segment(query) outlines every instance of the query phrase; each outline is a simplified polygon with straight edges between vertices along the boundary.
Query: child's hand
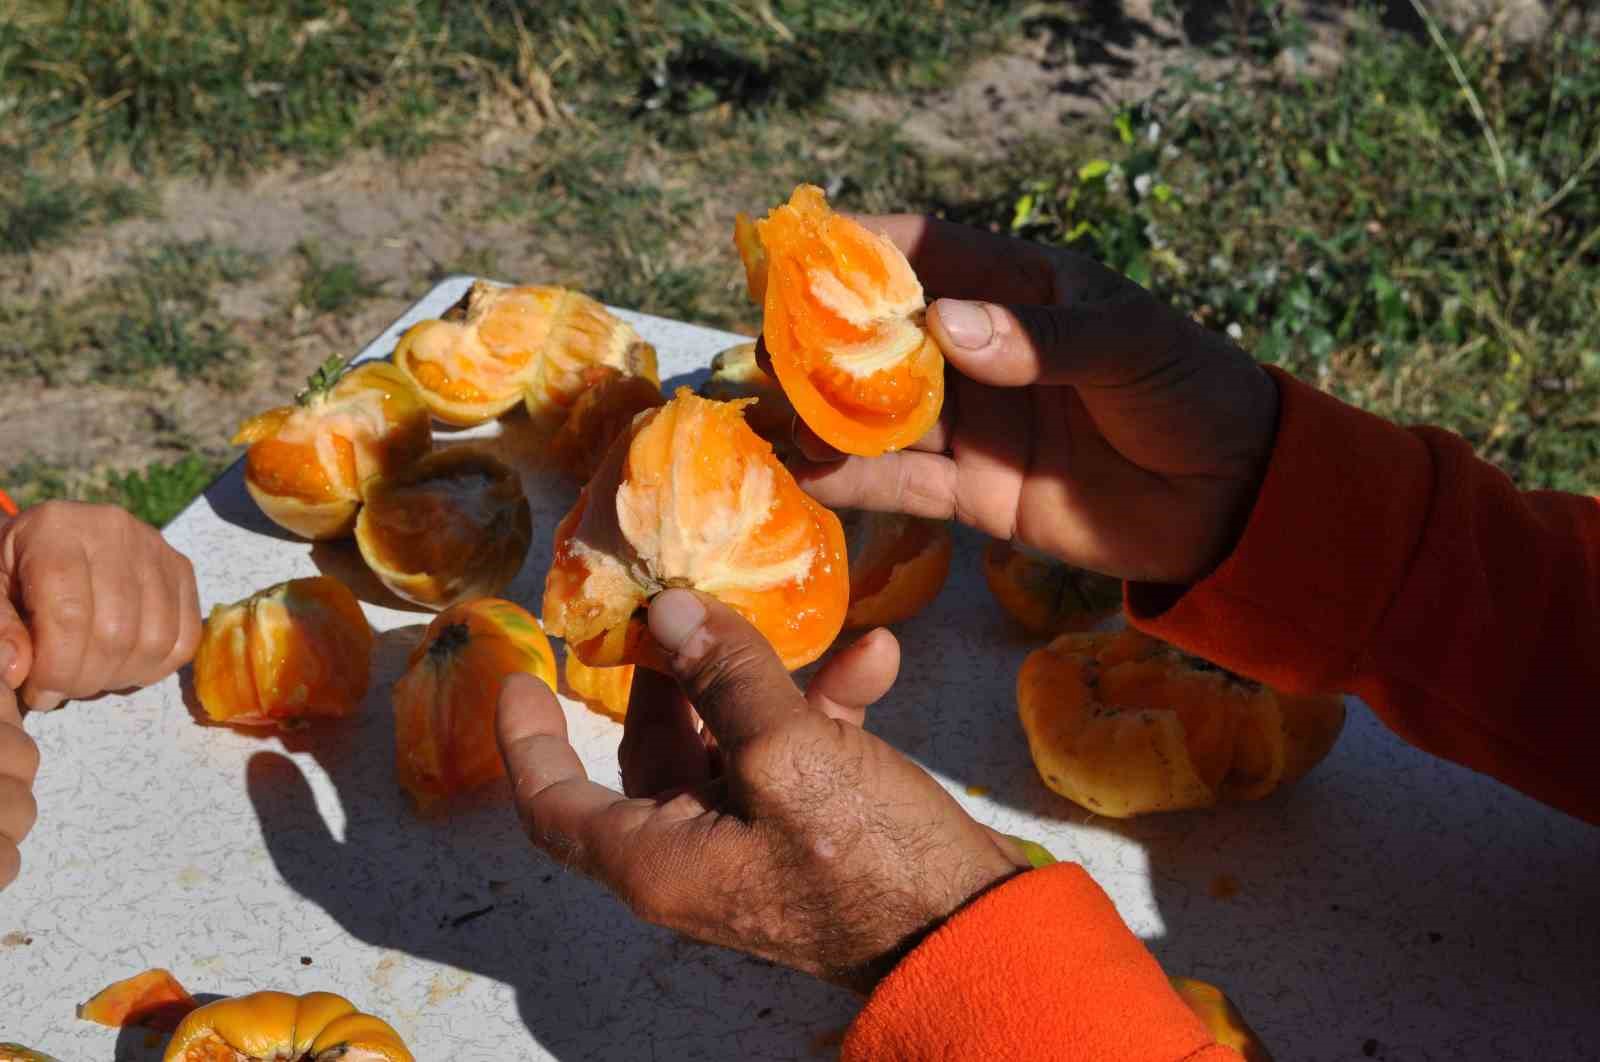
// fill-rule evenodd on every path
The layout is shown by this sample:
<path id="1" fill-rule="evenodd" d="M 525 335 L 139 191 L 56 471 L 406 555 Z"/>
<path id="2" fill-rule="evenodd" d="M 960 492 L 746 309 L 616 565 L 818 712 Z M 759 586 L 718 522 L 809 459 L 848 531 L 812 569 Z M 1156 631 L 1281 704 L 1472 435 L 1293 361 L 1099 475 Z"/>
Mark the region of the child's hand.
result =
<path id="1" fill-rule="evenodd" d="M 16 697 L 9 687 L 0 683 L 0 890 L 17 877 L 20 865 L 19 844 L 34 825 L 37 810 L 31 789 L 40 759 L 36 745 L 23 729 Z"/>
<path id="2" fill-rule="evenodd" d="M 21 704 L 31 710 L 51 710 L 67 699 L 149 684 L 162 679 L 193 657 L 201 627 L 194 575 L 189 561 L 169 546 L 156 531 L 115 506 L 51 502 L 30 508 L 0 527 L 0 682 L 21 694 Z"/>

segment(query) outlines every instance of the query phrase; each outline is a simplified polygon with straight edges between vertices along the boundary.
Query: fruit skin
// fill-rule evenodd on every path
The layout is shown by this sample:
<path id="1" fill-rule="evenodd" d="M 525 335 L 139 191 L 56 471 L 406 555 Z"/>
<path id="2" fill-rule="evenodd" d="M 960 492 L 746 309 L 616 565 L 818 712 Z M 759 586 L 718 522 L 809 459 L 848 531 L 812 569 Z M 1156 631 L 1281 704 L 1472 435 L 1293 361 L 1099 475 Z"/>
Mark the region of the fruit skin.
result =
<path id="1" fill-rule="evenodd" d="M 0 1043 L 0 1062 L 60 1062 L 56 1058 L 12 1042 Z"/>
<path id="2" fill-rule="evenodd" d="M 563 424 L 549 442 L 549 453 L 554 464 L 574 480 L 584 484 L 591 478 L 614 440 L 624 434 L 639 413 L 665 404 L 666 399 L 655 382 L 642 376 L 629 376 L 607 366 L 590 366 L 583 371 L 585 388 L 572 405 Z"/>
<path id="3" fill-rule="evenodd" d="M 1007 541 L 990 540 L 983 554 L 983 571 L 988 588 L 1005 611 L 1032 635 L 1051 636 L 1087 630 L 1122 611 L 1122 581 L 1068 565 L 1038 552 L 1018 547 Z"/>
<path id="4" fill-rule="evenodd" d="M 1019 714 L 1036 768 L 1047 787 L 1098 814 L 1116 817 L 1211 806 L 1219 802 L 1258 799 L 1304 775 L 1331 750 L 1344 721 L 1344 702 L 1336 696 L 1289 696 L 1231 674 L 1137 631 L 1063 635 L 1027 657 L 1016 681 Z"/>
<path id="5" fill-rule="evenodd" d="M 952 538 L 946 522 L 890 513 L 854 512 L 845 515 L 844 522 L 849 557 L 851 599 L 845 622 L 847 628 L 872 627 L 902 622 L 921 612 L 938 596 L 948 576 L 953 548 Z"/>
<path id="6" fill-rule="evenodd" d="M 236 1062 L 292 1059 L 296 1062 L 415 1062 L 396 1031 L 380 1018 L 359 1012 L 349 1000 L 331 993 L 315 992 L 299 996 L 273 991 L 264 991 L 210 1003 L 191 1012 L 177 1028 L 164 1053 L 162 1062 Z"/>
<path id="7" fill-rule="evenodd" d="M 534 675 L 553 689 L 556 685 L 555 657 L 551 644 L 534 617 L 512 602 L 489 597 L 451 607 L 434 618 L 423 640 L 410 655 L 406 672 L 394 685 L 393 698 L 396 722 L 396 763 L 399 782 L 425 809 L 445 798 L 501 777 L 505 772 L 496 742 L 495 717 L 499 690 L 506 677 L 517 672 Z"/>
<path id="8" fill-rule="evenodd" d="M 817 658 L 839 634 L 848 607 L 849 583 L 843 532 L 837 517 L 805 494 L 742 417 L 743 402 L 715 402 L 681 389 L 668 405 L 643 413 L 613 446 L 602 465 L 556 530 L 554 556 L 546 581 L 543 613 L 548 629 L 591 667 L 636 663 L 665 670 L 666 662 L 636 615 L 656 593 L 669 587 L 689 587 L 714 595 L 741 613 L 765 635 L 787 667 L 796 668 Z"/>
<path id="9" fill-rule="evenodd" d="M 397 476 L 373 484 L 356 524 L 356 540 L 363 559 L 388 589 L 408 601 L 436 610 L 502 591 L 522 568 L 532 537 L 531 515 L 518 474 L 489 452 L 470 446 L 453 446 L 428 455 Z"/>
<path id="10" fill-rule="evenodd" d="M 81 1019 L 112 1027 L 139 1025 L 164 1031 L 172 1031 L 198 1004 L 168 970 L 155 968 L 111 984 L 77 1008 L 77 1016 Z"/>
<path id="11" fill-rule="evenodd" d="M 1214 985 L 1195 979 L 1173 976 L 1170 981 L 1174 989 L 1195 1014 L 1201 1019 L 1216 1042 L 1234 1049 L 1242 1055 L 1246 1062 L 1273 1062 L 1271 1054 L 1245 1020 L 1242 1014 L 1227 996 Z"/>
<path id="12" fill-rule="evenodd" d="M 591 667 L 585 663 L 570 649 L 564 658 L 564 676 L 568 687 L 589 709 L 620 722 L 626 720 L 635 668 L 632 664 L 608 667 Z"/>
<path id="13" fill-rule="evenodd" d="M 739 214 L 735 226 L 735 243 L 744 263 L 751 297 L 763 306 L 763 336 L 778 382 L 801 418 L 824 441 L 845 453 L 872 456 L 909 446 L 926 434 L 938 420 L 944 395 L 944 360 L 924 323 L 925 302 L 922 288 L 905 257 L 885 235 L 871 233 L 857 222 L 831 211 L 820 188 L 801 184 L 788 201 L 757 222 Z"/>
<path id="14" fill-rule="evenodd" d="M 600 364 L 659 383 L 654 349 L 626 324 L 589 296 L 565 288 L 542 286 L 502 287 L 478 281 L 443 318 L 417 323 L 402 336 L 396 348 L 395 363 L 414 383 L 436 418 L 453 425 L 470 426 L 496 418 L 522 401 L 537 428 L 546 435 L 555 431 L 582 390 L 582 369 Z"/>
<path id="15" fill-rule="evenodd" d="M 235 604 L 215 606 L 206 622 L 193 664 L 196 695 L 211 720 L 238 726 L 295 726 L 312 717 L 352 715 L 359 707 L 368 688 L 373 634 L 355 597 L 344 585 L 329 577 L 314 577 L 281 582 Z"/>
<path id="16" fill-rule="evenodd" d="M 433 448 L 429 410 L 409 380 L 391 364 L 371 361 L 342 373 L 336 357 L 320 368 L 292 405 L 265 411 L 242 424 L 232 441 L 235 445 L 250 444 L 245 459 L 245 488 L 268 518 L 301 537 L 317 540 L 340 538 L 351 534 L 365 486 L 370 480 L 397 472 Z"/>

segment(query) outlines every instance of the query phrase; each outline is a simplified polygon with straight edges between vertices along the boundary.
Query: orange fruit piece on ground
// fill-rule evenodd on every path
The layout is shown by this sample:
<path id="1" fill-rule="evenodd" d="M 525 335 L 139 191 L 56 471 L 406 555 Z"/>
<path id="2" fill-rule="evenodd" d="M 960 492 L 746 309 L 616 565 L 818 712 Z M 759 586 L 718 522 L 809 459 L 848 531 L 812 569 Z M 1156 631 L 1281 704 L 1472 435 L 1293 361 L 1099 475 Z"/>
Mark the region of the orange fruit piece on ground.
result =
<path id="1" fill-rule="evenodd" d="M 276 991 L 263 991 L 213 1002 L 191 1012 L 177 1028 L 163 1055 L 163 1062 L 271 1062 L 292 1059 L 298 1062 L 415 1062 L 396 1030 L 381 1019 L 358 1011 L 350 1001 L 333 993 L 314 992 L 298 996 Z"/>
<path id="2" fill-rule="evenodd" d="M 756 433 L 773 445 L 775 451 L 782 457 L 794 448 L 793 432 L 796 412 L 776 380 L 761 367 L 756 356 L 756 344 L 752 342 L 737 345 L 720 352 L 713 358 L 708 379 L 697 391 L 704 397 L 720 400 L 754 399 L 755 403 L 745 408 L 746 421 Z"/>
<path id="3" fill-rule="evenodd" d="M 953 542 L 946 522 L 890 513 L 851 511 L 843 517 L 849 558 L 851 600 L 845 623 L 846 627 L 880 626 L 905 621 L 923 610 L 937 597 L 949 574 Z"/>
<path id="4" fill-rule="evenodd" d="M 563 424 L 550 441 L 550 456 L 557 467 L 580 483 L 587 482 L 599 465 L 613 441 L 627 430 L 637 413 L 666 404 L 666 399 L 655 382 L 641 376 L 628 376 L 609 366 L 590 366 L 583 371 L 585 388 L 572 405 Z"/>
<path id="5" fill-rule="evenodd" d="M 1027 657 L 1016 681 L 1019 714 L 1036 768 L 1047 787 L 1095 813 L 1116 817 L 1211 806 L 1220 801 L 1258 799 L 1307 773 L 1331 748 L 1344 721 L 1344 703 L 1337 696 L 1287 696 L 1185 653 L 1162 641 L 1131 630 L 1065 634 Z"/>
<path id="6" fill-rule="evenodd" d="M 1087 630 L 1122 611 L 1122 581 L 1068 565 L 1037 551 L 1002 540 L 990 540 L 983 554 L 983 569 L 988 588 L 1005 611 L 1032 635 L 1051 636 Z"/>
<path id="7" fill-rule="evenodd" d="M 886 236 L 870 232 L 854 220 L 831 212 L 819 187 L 803 185 L 763 220 L 753 221 L 741 213 L 736 220 L 735 242 L 745 265 L 750 296 L 763 307 L 763 337 L 780 385 L 800 417 L 821 439 L 845 453 L 873 456 L 913 444 L 936 424 L 943 402 L 945 361 L 924 325 L 925 293 L 905 257 Z"/>
<path id="8" fill-rule="evenodd" d="M 589 709 L 620 722 L 625 720 L 630 698 L 635 668 L 632 664 L 608 667 L 592 667 L 584 663 L 575 652 L 567 651 L 564 661 L 564 674 L 567 686 Z"/>
<path id="9" fill-rule="evenodd" d="M 1234 1049 L 1248 1062 L 1273 1062 L 1271 1054 L 1245 1020 L 1242 1014 L 1229 998 L 1218 988 L 1210 983 L 1191 978 L 1173 977 L 1169 981 L 1187 1006 L 1201 1019 L 1216 1042 Z"/>
<path id="10" fill-rule="evenodd" d="M 428 608 L 443 609 L 473 598 L 499 594 L 515 576 L 524 562 L 532 537 L 531 516 L 518 473 L 490 453 L 472 446 L 454 446 L 429 454 L 398 475 L 372 485 L 358 518 L 355 537 L 362 557 L 386 587 L 402 598 Z"/>
<path id="11" fill-rule="evenodd" d="M 669 587 L 690 587 L 722 599 L 757 627 L 791 670 L 816 659 L 839 634 L 848 607 L 849 579 L 843 532 L 837 517 L 803 492 L 766 443 L 744 422 L 742 403 L 707 400 L 681 388 L 668 404 L 640 415 L 613 448 L 556 531 L 554 556 L 546 581 L 543 612 L 548 629 L 591 667 L 635 663 L 664 668 L 665 661 L 636 615 L 656 593 Z"/>
<path id="12" fill-rule="evenodd" d="M 393 688 L 396 728 L 396 760 L 399 782 L 425 810 L 441 800 L 501 777 L 505 772 L 496 741 L 495 720 L 498 695 L 505 678 L 514 673 L 532 674 L 554 689 L 557 681 L 553 648 L 535 618 L 517 604 L 494 598 L 483 598 L 450 608 L 434 618 L 423 640 L 410 655 L 406 671 Z"/>
<path id="13" fill-rule="evenodd" d="M 353 593 L 331 577 L 311 577 L 279 583 L 235 604 L 215 606 L 207 620 L 193 664 L 196 693 L 203 709 L 213 721 L 244 726 L 293 726 L 313 717 L 353 715 L 367 691 L 374 635 Z"/>
<path id="14" fill-rule="evenodd" d="M 333 358 L 314 374 L 294 405 L 274 408 L 245 421 L 232 440 L 235 445 L 248 444 L 245 472 L 246 489 L 267 516 L 285 529 L 309 539 L 341 538 L 352 531 L 365 484 L 373 478 L 393 474 L 432 449 L 431 423 L 427 406 L 405 375 L 388 363 L 369 362 L 342 373 L 339 359 Z"/>
<path id="15" fill-rule="evenodd" d="M 565 288 L 542 286 L 502 287 L 480 281 L 443 318 L 421 322 L 402 335 L 394 355 L 395 364 L 414 382 L 436 418 L 454 425 L 470 426 L 494 419 L 522 401 L 540 429 L 553 432 L 582 389 L 582 369 L 601 364 L 657 381 L 655 352 L 634 330 L 589 296 Z"/>
<path id="16" fill-rule="evenodd" d="M 113 1027 L 139 1025 L 164 1031 L 172 1031 L 198 1004 L 168 970 L 155 968 L 111 984 L 77 1008 L 77 1016 L 81 1019 Z"/>

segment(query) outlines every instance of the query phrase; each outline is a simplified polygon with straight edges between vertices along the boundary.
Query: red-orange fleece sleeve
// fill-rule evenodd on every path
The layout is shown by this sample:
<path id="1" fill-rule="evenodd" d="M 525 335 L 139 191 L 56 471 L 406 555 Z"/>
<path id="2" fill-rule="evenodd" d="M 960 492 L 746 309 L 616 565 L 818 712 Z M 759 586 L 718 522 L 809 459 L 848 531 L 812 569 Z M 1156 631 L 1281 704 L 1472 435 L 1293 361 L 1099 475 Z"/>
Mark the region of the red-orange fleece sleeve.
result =
<path id="1" fill-rule="evenodd" d="M 1394 732 L 1421 749 L 1478 770 L 1582 819 L 1600 824 L 1600 774 L 1593 765 L 1600 742 L 1600 499 L 1552 492 L 1522 492 L 1459 437 L 1434 428 L 1405 429 L 1352 407 L 1275 370 L 1281 401 L 1277 441 L 1257 500 L 1238 546 L 1214 573 L 1185 591 L 1130 584 L 1127 613 L 1136 626 L 1240 673 L 1291 691 L 1341 691 L 1359 694 Z"/>
<path id="2" fill-rule="evenodd" d="M 842 1062 L 996 1062 L 1039 1062 L 1080 1059 L 1096 1062 L 1241 1062 L 1239 1053 L 1215 1043 L 1204 1025 L 1174 991 L 1151 954 L 1121 920 L 1109 898 L 1078 865 L 1061 863 L 1019 875 L 979 897 L 948 920 L 902 960 L 878 987 L 845 1037 Z"/>

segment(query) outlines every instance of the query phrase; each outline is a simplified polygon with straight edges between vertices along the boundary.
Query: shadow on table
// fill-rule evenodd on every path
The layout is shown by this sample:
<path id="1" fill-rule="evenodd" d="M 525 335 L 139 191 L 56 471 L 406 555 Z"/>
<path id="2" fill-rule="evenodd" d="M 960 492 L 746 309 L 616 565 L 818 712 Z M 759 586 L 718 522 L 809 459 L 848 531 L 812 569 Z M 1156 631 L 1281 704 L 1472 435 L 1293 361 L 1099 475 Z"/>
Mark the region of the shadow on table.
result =
<path id="1" fill-rule="evenodd" d="M 561 1058 L 633 1060 L 652 1056 L 646 1044 L 671 1042 L 670 1058 L 811 1058 L 813 1041 L 821 1042 L 849 1023 L 857 1005 L 846 993 L 766 963 L 695 944 L 641 923 L 606 891 L 543 857 L 523 837 L 504 782 L 486 788 L 436 817 L 420 816 L 394 781 L 392 711 L 380 699 L 423 630 L 419 625 L 381 635 L 374 657 L 374 692 L 357 724 L 282 739 L 290 751 L 310 753 L 332 782 L 346 819 L 342 839 L 332 834 L 306 777 L 291 757 L 263 750 L 248 761 L 247 783 L 271 860 L 287 885 L 322 908 L 352 937 L 378 949 L 392 949 L 508 985 L 515 993 L 517 1015 L 547 1052 Z M 433 985 L 394 987 L 397 995 L 446 1005 L 451 986 L 436 978 Z M 474 1014 L 472 1033 L 494 1041 L 496 1016 Z"/>

